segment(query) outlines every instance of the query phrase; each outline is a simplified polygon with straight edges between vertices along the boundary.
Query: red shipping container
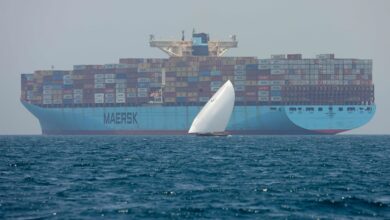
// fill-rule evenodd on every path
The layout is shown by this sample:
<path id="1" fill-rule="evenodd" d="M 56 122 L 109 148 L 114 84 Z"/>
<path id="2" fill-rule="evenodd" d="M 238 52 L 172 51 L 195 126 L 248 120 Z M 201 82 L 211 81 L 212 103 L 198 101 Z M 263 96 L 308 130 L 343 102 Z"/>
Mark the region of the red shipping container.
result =
<path id="1" fill-rule="evenodd" d="M 248 96 L 257 96 L 257 93 L 255 92 L 246 92 L 245 95 Z"/>
<path id="2" fill-rule="evenodd" d="M 267 80 L 271 77 L 269 76 L 259 75 L 258 77 L 257 75 L 257 79 L 262 80 Z"/>
<path id="3" fill-rule="evenodd" d="M 270 89 L 270 87 L 268 86 L 258 86 L 258 90 L 265 91 L 271 90 Z"/>
<path id="4" fill-rule="evenodd" d="M 222 81 L 222 76 L 211 76 L 211 81 Z"/>

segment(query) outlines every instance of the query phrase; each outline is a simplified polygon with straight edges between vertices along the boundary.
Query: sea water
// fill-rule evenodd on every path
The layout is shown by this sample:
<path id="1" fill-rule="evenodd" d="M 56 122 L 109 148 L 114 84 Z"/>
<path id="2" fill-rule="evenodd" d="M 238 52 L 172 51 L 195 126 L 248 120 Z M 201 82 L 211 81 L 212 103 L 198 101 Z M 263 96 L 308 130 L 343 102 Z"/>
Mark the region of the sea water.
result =
<path id="1" fill-rule="evenodd" d="M 172 218 L 176 219 L 191 218 L 208 218 L 229 219 L 233 218 L 262 219 L 323 219 L 348 219 L 352 218 L 365 219 L 390 219 L 390 136 L 242 136 L 220 137 L 170 136 L 0 136 L 0 219 L 23 219 L 46 218 L 69 219 L 97 219 Z"/>

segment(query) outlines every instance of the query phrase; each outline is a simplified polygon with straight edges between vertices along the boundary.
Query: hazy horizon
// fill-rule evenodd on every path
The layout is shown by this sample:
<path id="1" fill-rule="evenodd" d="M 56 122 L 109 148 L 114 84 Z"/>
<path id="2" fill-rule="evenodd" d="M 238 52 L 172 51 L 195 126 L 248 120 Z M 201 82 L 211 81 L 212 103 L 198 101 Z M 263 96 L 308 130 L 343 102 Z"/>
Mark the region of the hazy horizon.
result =
<path id="1" fill-rule="evenodd" d="M 324 53 L 334 53 L 337 58 L 373 59 L 373 74 L 377 111 L 373 119 L 363 127 L 350 131 L 344 134 L 390 134 L 390 120 L 386 114 L 390 114 L 390 103 L 386 97 L 390 92 L 390 75 L 386 72 L 390 50 L 390 29 L 388 23 L 390 19 L 390 1 L 383 0 L 371 1 L 364 0 L 326 1 L 313 1 L 307 0 L 285 1 L 280 0 L 272 1 L 208 1 L 204 0 L 192 1 L 169 0 L 165 1 L 97 1 L 93 0 L 79 1 L 60 1 L 38 0 L 34 1 L 2 0 L 0 4 L 0 99 L 1 103 L 0 126 L 0 134 L 41 134 L 39 121 L 21 105 L 20 100 L 20 74 L 42 69 L 72 69 L 75 64 L 98 64 L 117 63 L 119 58 L 142 57 L 153 57 L 158 58 L 167 57 L 164 53 L 148 45 L 149 35 L 153 34 L 158 38 L 180 39 L 182 30 L 186 30 L 186 37 L 189 38 L 193 28 L 210 34 L 211 39 L 228 39 L 229 35 L 236 34 L 239 42 L 238 48 L 230 50 L 225 56 L 256 56 L 260 58 L 269 58 L 271 54 L 301 53 L 305 59 Z"/>

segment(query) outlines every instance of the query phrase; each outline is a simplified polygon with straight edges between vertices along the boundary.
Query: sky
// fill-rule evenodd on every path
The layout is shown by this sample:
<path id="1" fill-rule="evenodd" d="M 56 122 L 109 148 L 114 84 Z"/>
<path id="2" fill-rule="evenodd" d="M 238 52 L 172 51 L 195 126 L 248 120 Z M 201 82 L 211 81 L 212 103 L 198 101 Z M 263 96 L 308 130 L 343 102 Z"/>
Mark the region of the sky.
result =
<path id="1" fill-rule="evenodd" d="M 150 48 L 148 42 L 150 34 L 154 34 L 157 38 L 180 39 L 182 30 L 186 31 L 188 38 L 193 28 L 201 32 L 208 32 L 212 39 L 228 39 L 229 35 L 236 34 L 239 42 L 238 48 L 230 50 L 225 56 L 256 56 L 260 58 L 269 58 L 271 54 L 301 53 L 305 59 L 323 53 L 334 53 L 337 58 L 357 58 L 373 60 L 373 76 L 375 88 L 377 111 L 373 119 L 363 127 L 347 132 L 349 134 L 390 134 L 390 85 L 390 24 L 390 0 L 329 0 L 325 1 L 307 0 L 249 0 L 241 1 L 219 0 L 168 0 L 160 1 L 144 0 L 140 1 L 122 0 L 105 1 L 97 0 L 68 0 L 64 1 L 50 0 L 25 1 L 21 0 L 0 0 L 0 134 L 41 134 L 38 120 L 24 108 L 20 102 L 20 74 L 42 69 L 50 69 L 52 65 L 57 69 L 72 69 L 74 64 L 96 64 L 117 63 L 119 58 L 148 57 L 162 58 L 167 56 L 155 48 Z"/>

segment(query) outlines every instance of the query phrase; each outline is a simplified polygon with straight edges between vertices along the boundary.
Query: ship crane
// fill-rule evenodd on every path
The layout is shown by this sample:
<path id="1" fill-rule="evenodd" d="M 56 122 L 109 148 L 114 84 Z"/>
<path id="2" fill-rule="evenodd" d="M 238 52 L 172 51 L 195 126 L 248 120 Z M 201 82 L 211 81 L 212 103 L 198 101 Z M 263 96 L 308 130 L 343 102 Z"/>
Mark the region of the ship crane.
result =
<path id="1" fill-rule="evenodd" d="M 154 35 L 150 35 L 150 38 L 149 42 L 151 47 L 155 47 L 161 50 L 167 54 L 171 57 L 180 57 L 193 56 L 194 39 L 190 40 L 185 40 L 184 36 L 184 32 L 182 32 L 182 40 L 156 40 Z M 235 35 L 230 36 L 230 41 L 209 41 L 205 44 L 208 46 L 208 56 L 217 57 L 223 56 L 229 49 L 238 47 L 238 42 Z"/>

